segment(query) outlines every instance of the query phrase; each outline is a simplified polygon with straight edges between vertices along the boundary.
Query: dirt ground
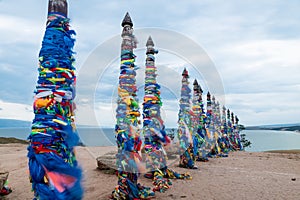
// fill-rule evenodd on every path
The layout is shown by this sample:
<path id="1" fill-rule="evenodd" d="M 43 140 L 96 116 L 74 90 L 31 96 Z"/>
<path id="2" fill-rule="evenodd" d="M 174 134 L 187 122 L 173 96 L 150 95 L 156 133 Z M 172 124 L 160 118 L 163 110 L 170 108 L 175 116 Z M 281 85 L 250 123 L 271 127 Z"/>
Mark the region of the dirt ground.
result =
<path id="1" fill-rule="evenodd" d="M 233 152 L 226 158 L 215 158 L 205 163 L 201 162 L 197 163 L 199 169 L 195 170 L 189 170 L 176 167 L 176 163 L 169 167 L 179 172 L 184 172 L 189 171 L 193 178 L 192 180 L 173 180 L 173 186 L 167 192 L 156 194 L 156 199 L 160 200 L 187 199 L 227 200 L 236 199 L 250 200 L 253 199 L 273 199 L 300 200 L 300 153 L 290 152 L 280 153 L 260 152 L 256 153 L 246 152 Z M 28 200 L 33 198 L 28 177 L 27 156 L 27 145 L 21 144 L 0 144 L 0 171 L 9 171 L 9 185 L 14 189 L 12 193 L 1 199 L 18 200 Z M 83 169 L 84 176 L 83 185 L 85 189 L 85 194 L 84 199 L 89 200 L 96 200 L 107 199 L 116 185 L 117 181 L 117 176 L 106 174 L 96 169 L 96 156 L 103 154 L 115 149 L 115 147 L 99 147 L 95 148 L 77 147 L 77 158 Z M 151 186 L 151 181 L 144 178 L 139 178 L 140 182 L 147 186 Z"/>

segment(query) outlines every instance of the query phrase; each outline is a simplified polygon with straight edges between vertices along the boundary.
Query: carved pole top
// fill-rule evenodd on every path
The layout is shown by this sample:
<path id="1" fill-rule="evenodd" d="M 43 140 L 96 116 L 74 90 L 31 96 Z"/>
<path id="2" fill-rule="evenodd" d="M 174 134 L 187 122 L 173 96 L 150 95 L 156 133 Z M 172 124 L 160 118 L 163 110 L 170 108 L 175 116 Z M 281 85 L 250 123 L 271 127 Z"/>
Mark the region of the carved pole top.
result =
<path id="1" fill-rule="evenodd" d="M 52 13 L 55 13 L 60 14 L 66 17 L 67 17 L 68 13 L 68 5 L 67 0 L 49 0 L 48 7 L 48 15 Z"/>
<path id="2" fill-rule="evenodd" d="M 129 26 L 133 27 L 133 24 L 130 16 L 128 12 L 127 12 L 123 20 L 121 25 L 122 25 L 123 28 L 125 25 L 129 25 Z"/>

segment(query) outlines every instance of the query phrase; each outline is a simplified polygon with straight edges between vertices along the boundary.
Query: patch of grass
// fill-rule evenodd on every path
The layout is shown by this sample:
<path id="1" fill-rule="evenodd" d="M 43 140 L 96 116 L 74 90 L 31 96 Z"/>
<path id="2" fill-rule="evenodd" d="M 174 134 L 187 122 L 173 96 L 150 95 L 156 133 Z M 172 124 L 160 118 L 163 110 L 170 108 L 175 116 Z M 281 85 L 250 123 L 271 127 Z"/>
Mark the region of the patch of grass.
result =
<path id="1" fill-rule="evenodd" d="M 296 154 L 300 154 L 300 149 L 293 149 L 291 150 L 275 150 L 267 151 L 265 152 L 272 153 L 281 153 Z"/>
<path id="2" fill-rule="evenodd" d="M 25 144 L 29 144 L 29 142 L 25 140 L 18 139 L 13 137 L 7 137 L 9 138 L 5 137 L 0 137 L 0 144 L 9 144 L 14 143 Z"/>

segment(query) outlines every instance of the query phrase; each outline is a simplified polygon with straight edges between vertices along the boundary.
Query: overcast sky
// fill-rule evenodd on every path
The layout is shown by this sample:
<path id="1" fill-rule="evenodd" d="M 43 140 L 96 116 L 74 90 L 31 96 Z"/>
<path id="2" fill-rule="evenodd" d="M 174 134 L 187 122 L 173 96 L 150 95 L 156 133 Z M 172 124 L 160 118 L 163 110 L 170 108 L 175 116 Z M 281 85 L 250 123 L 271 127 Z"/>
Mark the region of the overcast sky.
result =
<path id="1" fill-rule="evenodd" d="M 137 51 L 138 79 L 140 103 L 143 95 L 142 87 L 144 74 L 144 49 L 148 32 L 152 35 L 155 45 L 160 51 L 156 60 L 159 75 L 158 80 L 162 85 L 163 111 L 163 117 L 168 127 L 176 127 L 181 78 L 180 73 L 185 67 L 192 73 L 190 83 L 197 77 L 206 95 L 208 90 L 213 91 L 219 101 L 239 116 L 241 124 L 250 125 L 288 123 L 300 122 L 300 25 L 300 0 L 246 0 L 242 1 L 236 0 L 197 0 L 181 1 L 177 0 L 127 1 L 71 0 L 69 4 L 69 15 L 72 27 L 77 33 L 75 47 L 78 73 L 77 110 L 78 124 L 97 124 L 89 118 L 89 112 L 83 112 L 90 108 L 95 112 L 97 123 L 102 126 L 113 127 L 115 123 L 114 113 L 119 70 L 120 36 L 121 28 L 120 24 L 126 12 L 130 13 L 136 30 L 135 34 L 139 42 Z M 46 15 L 48 0 L 0 0 L 0 118 L 17 119 L 31 121 L 33 117 L 32 110 L 33 93 L 37 78 L 37 58 L 45 28 Z M 95 67 L 99 67 L 96 87 L 90 86 L 89 69 Z M 171 42 L 171 35 L 182 39 L 175 42 Z M 215 88 L 220 86 L 218 80 L 222 85 L 221 90 Z M 169 31 L 170 37 L 165 36 Z"/>

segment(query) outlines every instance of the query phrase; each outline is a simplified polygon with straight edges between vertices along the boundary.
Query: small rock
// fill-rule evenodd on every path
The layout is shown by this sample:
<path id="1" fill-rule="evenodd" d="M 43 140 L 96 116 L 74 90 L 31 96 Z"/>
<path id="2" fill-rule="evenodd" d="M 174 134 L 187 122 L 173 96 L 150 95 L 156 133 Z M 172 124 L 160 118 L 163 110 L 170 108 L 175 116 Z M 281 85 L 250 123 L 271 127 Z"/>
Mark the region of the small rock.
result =
<path id="1" fill-rule="evenodd" d="M 296 178 L 293 178 L 290 180 L 295 181 L 296 181 Z"/>

